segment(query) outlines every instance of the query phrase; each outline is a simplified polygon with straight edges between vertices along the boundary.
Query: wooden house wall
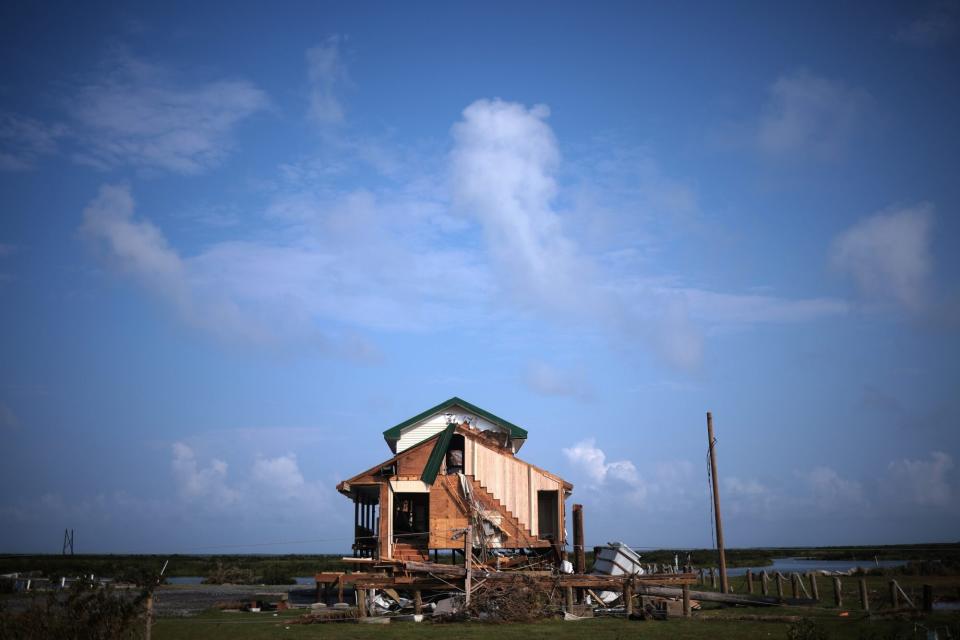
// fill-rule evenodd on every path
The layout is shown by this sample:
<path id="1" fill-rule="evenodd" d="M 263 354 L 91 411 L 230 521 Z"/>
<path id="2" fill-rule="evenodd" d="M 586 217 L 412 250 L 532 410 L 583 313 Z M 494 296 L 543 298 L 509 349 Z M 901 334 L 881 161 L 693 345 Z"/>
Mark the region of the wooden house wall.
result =
<path id="1" fill-rule="evenodd" d="M 449 421 L 447 414 L 451 415 L 456 424 L 460 424 L 468 418 L 474 427 L 480 430 L 490 430 L 503 431 L 501 427 L 473 414 L 466 411 L 460 407 L 454 406 L 449 409 L 403 429 L 397 442 L 396 451 L 401 452 L 431 436 L 435 435 L 445 429 Z"/>
<path id="2" fill-rule="evenodd" d="M 564 496 L 562 483 L 529 464 L 513 456 L 491 448 L 472 438 L 467 438 L 465 448 L 466 473 L 473 476 L 486 490 L 503 503 L 506 507 L 533 536 L 538 536 L 537 490 L 557 491 L 560 503 L 558 510 L 559 516 L 558 531 L 563 532 L 563 506 Z"/>
<path id="3" fill-rule="evenodd" d="M 459 479 L 456 475 L 451 476 L 439 475 L 431 488 L 429 503 L 430 525 L 429 547 L 433 549 L 462 549 L 464 545 L 463 538 L 453 539 L 454 530 L 467 528 L 468 523 L 458 485 Z"/>

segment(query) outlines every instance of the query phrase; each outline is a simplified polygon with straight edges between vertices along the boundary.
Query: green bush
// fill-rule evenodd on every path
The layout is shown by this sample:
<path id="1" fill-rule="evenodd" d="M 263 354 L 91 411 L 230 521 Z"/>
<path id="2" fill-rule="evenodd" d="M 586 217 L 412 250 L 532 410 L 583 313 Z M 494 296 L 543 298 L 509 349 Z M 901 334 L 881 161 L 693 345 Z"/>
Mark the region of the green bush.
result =
<path id="1" fill-rule="evenodd" d="M 16 638 L 24 640 L 45 640 L 51 638 L 66 640 L 98 640 L 129 639 L 142 637 L 145 629 L 145 601 L 148 595 L 147 589 L 134 596 L 109 588 L 94 587 L 77 580 L 66 592 L 49 592 L 43 596 L 34 596 L 27 609 L 15 611 L 0 611 L 0 638 Z"/>

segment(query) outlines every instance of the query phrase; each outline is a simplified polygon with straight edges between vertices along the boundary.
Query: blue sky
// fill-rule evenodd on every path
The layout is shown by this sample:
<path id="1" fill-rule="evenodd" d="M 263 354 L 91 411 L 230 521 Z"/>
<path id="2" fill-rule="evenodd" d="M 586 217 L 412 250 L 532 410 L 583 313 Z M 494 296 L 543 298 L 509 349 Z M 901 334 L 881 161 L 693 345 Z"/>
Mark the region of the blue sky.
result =
<path id="1" fill-rule="evenodd" d="M 726 537 L 732 546 L 955 541 L 958 524 L 960 266 L 955 250 L 960 202 L 960 6 L 955 2 L 884 4 L 551 4 L 285 4 L 47 5 L 16 2 L 2 8 L 0 99 L 0 430 L 4 444 L 1 549 L 57 552 L 63 527 L 73 527 L 79 551 L 199 551 L 338 552 L 349 549 L 352 508 L 333 485 L 389 455 L 381 431 L 455 394 L 530 430 L 521 456 L 570 480 L 585 507 L 588 544 L 619 540 L 638 546 L 709 546 L 711 537 L 706 471 L 705 411 L 715 413 Z"/>

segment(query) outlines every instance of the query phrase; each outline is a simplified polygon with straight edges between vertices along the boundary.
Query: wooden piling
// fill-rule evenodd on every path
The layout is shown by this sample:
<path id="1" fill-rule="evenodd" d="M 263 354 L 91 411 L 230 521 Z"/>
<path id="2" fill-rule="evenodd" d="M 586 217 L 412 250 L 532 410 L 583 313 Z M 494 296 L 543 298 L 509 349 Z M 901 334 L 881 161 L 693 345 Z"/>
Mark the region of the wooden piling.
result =
<path id="1" fill-rule="evenodd" d="M 748 594 L 754 594 L 754 585 L 753 574 L 751 570 L 747 569 L 745 574 L 746 576 L 747 590 Z"/>
<path id="2" fill-rule="evenodd" d="M 859 580 L 859 590 L 861 605 L 862 610 L 869 612 L 870 608 L 869 603 L 869 599 L 866 580 L 864 577 Z"/>
<path id="3" fill-rule="evenodd" d="M 761 573 L 761 591 L 762 595 L 768 595 L 769 589 L 769 583 L 768 585 L 769 577 L 767 571 L 763 570 Z"/>
<path id="4" fill-rule="evenodd" d="M 777 571 L 776 576 L 777 597 L 782 600 L 784 598 L 784 594 L 783 581 L 784 577 L 781 572 Z"/>
<path id="5" fill-rule="evenodd" d="M 625 612 L 628 617 L 633 613 L 633 593 L 631 581 L 627 580 L 624 584 L 623 591 L 623 598 L 625 605 Z"/>
<path id="6" fill-rule="evenodd" d="M 417 589 L 414 592 L 414 613 L 418 615 L 422 613 L 422 595 L 421 590 Z"/>
<path id="7" fill-rule="evenodd" d="M 800 598 L 799 575 L 796 573 L 791 573 L 791 585 L 792 595 L 794 599 Z"/>
<path id="8" fill-rule="evenodd" d="M 574 591 L 573 587 L 565 587 L 565 596 L 566 609 L 569 613 L 573 610 L 574 602 Z"/>
<path id="9" fill-rule="evenodd" d="M 819 601 L 820 599 L 817 580 L 816 573 L 811 571 L 808 575 L 809 585 L 810 585 L 811 595 L 814 600 Z"/>
<path id="10" fill-rule="evenodd" d="M 583 505 L 574 503 L 573 507 L 574 569 L 575 573 L 581 574 L 586 572 L 585 561 L 584 536 L 583 513 Z"/>
<path id="11" fill-rule="evenodd" d="M 715 569 L 711 566 L 709 570 L 710 575 L 710 579 L 712 588 L 717 589 L 718 585 L 717 577 Z"/>
<path id="12" fill-rule="evenodd" d="M 691 607 L 690 598 L 689 585 L 686 584 L 682 585 L 682 590 L 683 616 L 688 618 L 691 617 Z"/>
<path id="13" fill-rule="evenodd" d="M 891 604 L 892 608 L 896 609 L 899 605 L 899 601 L 898 586 L 896 580 L 891 580 L 889 583 L 889 592 Z"/>
<path id="14" fill-rule="evenodd" d="M 842 587 L 841 578 L 838 576 L 834 576 L 832 582 L 833 580 L 834 596 L 834 603 L 837 608 L 842 608 L 843 603 L 842 598 Z"/>
<path id="15" fill-rule="evenodd" d="M 356 589 L 356 594 L 358 610 L 358 617 L 363 618 L 367 617 L 367 589 Z"/>

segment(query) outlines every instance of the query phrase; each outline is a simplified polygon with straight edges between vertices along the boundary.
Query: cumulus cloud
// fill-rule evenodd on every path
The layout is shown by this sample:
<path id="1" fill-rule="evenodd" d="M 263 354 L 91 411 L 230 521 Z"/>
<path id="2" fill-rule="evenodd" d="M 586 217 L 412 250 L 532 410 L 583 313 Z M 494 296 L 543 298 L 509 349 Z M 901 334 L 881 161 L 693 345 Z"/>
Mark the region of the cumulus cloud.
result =
<path id="1" fill-rule="evenodd" d="M 882 302 L 893 302 L 911 311 L 919 311 L 928 301 L 928 279 L 932 269 L 931 236 L 933 221 L 933 206 L 927 203 L 921 203 L 913 206 L 886 210 L 862 220 L 841 234 L 834 240 L 831 251 L 831 262 L 837 270 L 852 277 L 864 295 Z"/>
<path id="2" fill-rule="evenodd" d="M 898 30 L 894 35 L 895 40 L 904 44 L 920 47 L 934 47 L 952 40 L 957 33 L 958 21 L 960 21 L 960 3 L 956 0 L 942 0 L 933 2 L 924 14 Z"/>
<path id="3" fill-rule="evenodd" d="M 67 134 L 67 128 L 62 124 L 47 124 L 36 119 L 6 112 L 0 112 L 0 170 L 11 171 L 19 171 L 33 169 L 41 157 L 55 153 L 58 149 L 58 141 Z"/>
<path id="4" fill-rule="evenodd" d="M 346 71 L 340 57 L 340 36 L 331 36 L 324 43 L 309 49 L 306 54 L 309 86 L 309 100 L 308 117 L 318 125 L 334 125 L 344 122 L 344 111 L 336 92 L 337 87 L 346 79 Z"/>
<path id="5" fill-rule="evenodd" d="M 569 371 L 559 369 L 547 363 L 538 361 L 531 363 L 528 367 L 523 380 L 528 389 L 540 395 L 570 397 L 582 400 L 589 400 L 593 395 L 593 389 L 579 372 Z"/>
<path id="6" fill-rule="evenodd" d="M 581 441 L 568 448 L 562 449 L 563 453 L 572 464 L 585 473 L 597 485 L 602 484 L 610 480 L 618 480 L 637 487 L 641 484 L 639 475 L 633 463 L 627 460 L 606 462 L 606 454 L 596 446 L 595 439 L 590 438 Z"/>
<path id="7" fill-rule="evenodd" d="M 453 323 L 468 325 L 484 314 L 482 306 L 491 286 L 484 266 L 469 250 L 434 246 L 430 235 L 394 233 L 390 221 L 402 218 L 413 226 L 432 227 L 432 221 L 414 219 L 403 200 L 383 204 L 372 193 L 352 192 L 330 200 L 311 195 L 282 209 L 293 221 L 285 220 L 269 239 L 215 242 L 196 255 L 183 256 L 169 245 L 163 233 L 152 222 L 134 217 L 135 202 L 127 185 L 105 185 L 84 211 L 83 235 L 100 247 L 109 266 L 135 280 L 169 304 L 186 323 L 226 339 L 262 346 L 310 345 L 328 354 L 364 360 L 376 359 L 378 351 L 358 332 L 371 329 L 410 331 L 433 329 Z"/>
<path id="8" fill-rule="evenodd" d="M 760 149 L 766 152 L 780 154 L 809 151 L 824 155 L 831 155 L 840 151 L 851 136 L 862 119 L 870 104 L 870 97 L 865 91 L 847 86 L 842 83 L 818 76 L 806 71 L 780 76 L 769 88 L 769 97 L 760 121 L 757 133 L 757 143 Z"/>
<path id="9" fill-rule="evenodd" d="M 304 478 L 300 470 L 294 454 L 289 454 L 275 458 L 257 458 L 253 465 L 253 476 L 255 480 L 282 491 L 291 494 L 302 489 L 305 484 Z"/>
<path id="10" fill-rule="evenodd" d="M 246 514 L 269 515 L 273 522 L 295 522 L 298 516 L 290 511 L 289 502 L 296 501 L 299 511 L 313 514 L 329 512 L 331 505 L 332 490 L 324 483 L 308 481 L 299 467 L 295 454 L 290 453 L 274 457 L 256 456 L 248 472 L 233 479 L 228 478 L 228 464 L 221 459 L 213 458 L 206 467 L 200 464 L 193 449 L 184 443 L 178 442 L 172 445 L 172 473 L 181 501 L 180 510 L 191 506 L 228 510 L 235 516 L 242 517 Z"/>
<path id="11" fill-rule="evenodd" d="M 742 478 L 735 476 L 726 476 L 721 479 L 720 485 L 723 493 L 723 509 L 728 510 L 732 515 L 737 514 L 750 515 L 758 517 L 767 517 L 771 516 L 778 499 L 774 491 L 768 486 L 759 480 Z"/>
<path id="12" fill-rule="evenodd" d="M 832 511 L 861 506 L 864 500 L 863 488 L 860 482 L 844 478 L 836 471 L 828 467 L 817 467 L 808 472 L 800 474 L 810 490 L 813 502 L 817 507 L 827 511 Z"/>
<path id="13" fill-rule="evenodd" d="M 331 190 L 326 167 L 308 161 L 284 164 L 261 212 L 266 231 L 240 240 L 217 241 L 188 256 L 171 246 L 158 224 L 135 215 L 135 202 L 128 186 L 106 184 L 84 212 L 83 234 L 102 249 L 108 263 L 166 301 L 185 322 L 216 335 L 261 345 L 309 343 L 327 352 L 367 358 L 376 351 L 356 333 L 367 330 L 428 331 L 444 328 L 484 326 L 496 317 L 538 314 L 548 322 L 588 326 L 617 343 L 643 344 L 670 366 L 694 370 L 702 359 L 704 326 L 725 323 L 807 321 L 839 312 L 840 306 L 828 300 L 802 300 L 714 293 L 677 285 L 664 286 L 612 265 L 584 250 L 574 239 L 555 204 L 560 156 L 556 138 L 547 123 L 548 109 L 482 99 L 467 107 L 452 130 L 449 182 L 427 172 L 392 188 Z M 539 365 L 528 370 L 525 381 L 537 393 L 586 396 L 589 390 L 575 376 Z M 463 233 L 474 224 L 482 230 L 483 243 L 463 242 Z"/>
<path id="14" fill-rule="evenodd" d="M 205 467 L 200 466 L 192 449 L 185 444 L 178 442 L 172 445 L 172 460 L 171 465 L 174 478 L 181 496 L 188 500 L 210 499 L 210 504 L 214 506 L 229 506 L 239 500 L 240 493 L 227 485 L 227 463 L 215 458 L 211 460 L 209 466 Z"/>
<path id="15" fill-rule="evenodd" d="M 530 301 L 556 309 L 573 310 L 596 300 L 590 278 L 593 267 L 564 232 L 560 219 L 551 203 L 558 190 L 554 175 L 561 157 L 552 129 L 545 123 L 550 111 L 544 104 L 530 107 L 498 100 L 477 100 L 463 111 L 463 119 L 453 126 L 452 180 L 454 202 L 462 211 L 478 220 L 487 240 L 487 247 L 496 266 L 520 303 Z"/>
<path id="16" fill-rule="evenodd" d="M 885 495 L 893 500 L 917 506 L 942 508 L 951 506 L 955 507 L 954 492 L 948 477 L 954 466 L 953 458 L 948 453 L 933 451 L 928 459 L 903 459 L 892 461 L 887 468 L 887 477 L 884 487 Z"/>
<path id="17" fill-rule="evenodd" d="M 78 160 L 104 168 L 125 165 L 190 174 L 197 174 L 220 164 L 228 154 L 232 145 L 232 132 L 238 123 L 268 106 L 269 100 L 263 92 L 248 81 L 236 79 L 222 79 L 204 83 L 178 83 L 167 69 L 127 56 L 117 55 L 110 60 L 105 75 L 81 87 L 68 106 L 76 125 L 76 136 L 84 151 L 77 154 Z"/>

